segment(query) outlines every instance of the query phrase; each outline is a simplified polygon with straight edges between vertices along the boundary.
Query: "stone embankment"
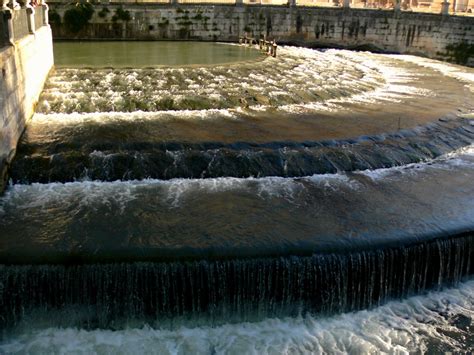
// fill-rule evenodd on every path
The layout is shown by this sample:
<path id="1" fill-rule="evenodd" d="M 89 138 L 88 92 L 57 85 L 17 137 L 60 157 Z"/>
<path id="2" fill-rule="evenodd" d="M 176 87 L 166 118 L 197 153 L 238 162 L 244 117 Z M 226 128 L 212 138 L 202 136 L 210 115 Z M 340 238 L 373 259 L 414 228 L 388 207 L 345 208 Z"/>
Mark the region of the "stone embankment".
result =
<path id="1" fill-rule="evenodd" d="M 35 107 L 48 75 L 53 65 L 52 35 L 48 20 L 46 6 L 40 6 L 33 9 L 31 7 L 11 10 L 6 8 L 1 11 L 0 27 L 3 31 L 0 40 L 0 67 L 1 71 L 0 90 L 0 190 L 2 192 L 5 182 L 7 169 L 15 154 L 17 143 L 28 121 L 34 113 Z"/>
<path id="2" fill-rule="evenodd" d="M 71 8 L 68 4 L 52 4 L 52 27 L 55 38 L 62 39 L 80 38 L 85 39 L 179 40 L 222 41 L 235 41 L 246 32 L 250 35 L 257 38 L 261 35 L 276 39 L 279 43 L 286 43 L 318 47 L 331 47 L 375 50 L 390 52 L 414 54 L 474 66 L 474 17 L 409 12 L 405 11 L 288 6 L 250 5 L 158 4 L 141 3 L 135 4 L 110 4 L 93 6 L 87 14 L 82 28 L 78 28 L 77 24 L 71 26 L 65 13 Z"/>

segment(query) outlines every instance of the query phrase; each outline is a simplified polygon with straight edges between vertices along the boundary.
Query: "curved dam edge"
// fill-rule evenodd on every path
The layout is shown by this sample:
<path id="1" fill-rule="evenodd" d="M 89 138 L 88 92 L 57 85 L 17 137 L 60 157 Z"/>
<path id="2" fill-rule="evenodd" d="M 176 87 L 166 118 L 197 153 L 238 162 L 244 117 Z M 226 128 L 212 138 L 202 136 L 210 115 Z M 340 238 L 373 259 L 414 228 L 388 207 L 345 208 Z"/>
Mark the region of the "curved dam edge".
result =
<path id="1" fill-rule="evenodd" d="M 12 164 L 10 177 L 14 183 L 32 183 L 71 182 L 83 179 L 107 181 L 123 180 L 124 176 L 131 180 L 151 179 L 202 178 L 272 176 L 301 177 L 317 174 L 323 174 L 361 170 L 386 168 L 430 160 L 464 147 L 468 146 L 474 142 L 474 120 L 459 117 L 450 119 L 446 118 L 412 128 L 376 135 L 368 135 L 344 139 L 306 141 L 242 142 L 227 143 L 215 142 L 195 142 L 177 141 L 147 142 L 142 139 L 135 140 L 132 133 L 118 144 L 115 140 L 88 141 L 86 137 L 75 136 L 75 141 L 62 140 L 60 144 L 53 145 L 49 142 L 25 141 L 19 148 L 16 160 Z M 97 125 L 95 129 L 104 130 L 105 125 Z M 50 137 L 54 137 L 55 132 L 51 131 Z M 150 134 L 154 132 L 149 126 Z M 116 125 L 124 123 L 113 122 Z"/>
<path id="2" fill-rule="evenodd" d="M 241 179 L 237 178 L 156 180 L 101 182 L 85 182 L 15 185 L 7 191 L 0 206 L 0 264 L 117 262 L 126 261 L 172 261 L 205 259 L 209 260 L 337 253 L 342 255 L 352 252 L 402 247 L 435 240 L 462 237 L 472 238 L 474 213 L 473 155 L 466 154 L 444 160 L 393 168 L 340 174 L 330 174 L 299 178 L 266 177 Z M 29 223 L 33 216 L 37 223 Z"/>
<path id="3" fill-rule="evenodd" d="M 36 250 L 29 252 L 22 248 L 0 252 L 0 267 L 6 267 L 14 265 L 58 265 L 69 266 L 107 264 L 136 263 L 144 262 L 157 263 L 184 263 L 205 261 L 210 263 L 221 261 L 238 261 L 266 259 L 278 259 L 285 260 L 294 257 L 305 257 L 330 255 L 350 258 L 363 252 L 388 253 L 432 245 L 439 243 L 457 241 L 474 245 L 474 226 L 462 230 L 427 235 L 403 236 L 403 243 L 398 240 L 389 240 L 378 243 L 370 242 L 361 243 L 357 245 L 345 238 L 341 238 L 339 247 L 331 243 L 322 244 L 309 241 L 300 243 L 296 245 L 281 245 L 269 246 L 263 250 L 257 250 L 253 247 L 239 248 L 216 248 L 197 249 L 189 247 L 183 247 L 179 249 L 153 248 L 137 248 L 98 250 L 94 250 L 79 252 L 66 252 L 43 250 Z M 465 252 L 474 258 L 474 251 L 472 247 Z M 472 270 L 466 275 L 471 275 L 474 271 Z M 346 244 L 352 244 L 349 248 Z"/>
<path id="4" fill-rule="evenodd" d="M 69 32 L 63 22 L 52 24 L 54 39 L 188 40 L 237 42 L 239 36 L 246 32 L 255 37 L 265 34 L 279 42 L 313 46 L 368 49 L 389 52 L 418 55 L 474 66 L 473 50 L 474 42 L 474 17 L 462 16 L 444 16 L 440 14 L 432 14 L 383 10 L 273 6 L 258 5 L 246 6 L 213 5 L 197 4 L 188 5 L 148 4 L 107 4 L 111 14 L 119 7 L 130 13 L 131 21 L 111 23 L 108 17 L 101 17 L 97 14 L 102 7 L 98 6 L 90 22 L 77 33 Z M 52 3 L 49 8 L 62 19 L 68 5 Z"/>
<path id="5" fill-rule="evenodd" d="M 66 327 L 79 325 L 91 329 L 101 328 L 118 329 L 137 321 L 142 324 L 163 326 L 173 317 L 185 316 L 187 320 L 204 320 L 212 323 L 254 321 L 267 317 L 295 316 L 303 314 L 330 314 L 353 311 L 382 304 L 392 299 L 402 298 L 430 290 L 458 284 L 474 273 L 474 239 L 472 235 L 467 237 L 433 241 L 406 247 L 341 254 L 318 254 L 307 257 L 267 258 L 192 261 L 176 263 L 161 263 L 151 262 L 74 265 L 0 265 L 0 301 L 3 306 L 0 311 L 0 329 L 5 329 L 3 336 L 7 335 L 9 327 L 21 326 L 37 318 L 45 320 L 40 325 Z"/>

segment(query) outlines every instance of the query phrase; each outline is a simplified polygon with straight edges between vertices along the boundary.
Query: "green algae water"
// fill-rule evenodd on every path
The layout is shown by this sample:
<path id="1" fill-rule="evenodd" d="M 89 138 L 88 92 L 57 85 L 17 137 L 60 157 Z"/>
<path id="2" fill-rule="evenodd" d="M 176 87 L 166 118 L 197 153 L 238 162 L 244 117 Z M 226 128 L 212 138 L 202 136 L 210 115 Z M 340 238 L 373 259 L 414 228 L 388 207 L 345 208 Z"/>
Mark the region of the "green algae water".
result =
<path id="1" fill-rule="evenodd" d="M 261 53 L 255 49 L 242 46 L 217 43 L 195 42 L 134 42 L 130 41 L 120 42 L 106 41 L 108 42 L 54 42 L 54 59 L 57 67 L 73 67 L 77 68 L 86 67 L 99 68 L 103 67 L 124 68 L 130 67 L 137 68 L 169 66 L 209 65 L 234 63 L 255 60 L 262 57 Z"/>

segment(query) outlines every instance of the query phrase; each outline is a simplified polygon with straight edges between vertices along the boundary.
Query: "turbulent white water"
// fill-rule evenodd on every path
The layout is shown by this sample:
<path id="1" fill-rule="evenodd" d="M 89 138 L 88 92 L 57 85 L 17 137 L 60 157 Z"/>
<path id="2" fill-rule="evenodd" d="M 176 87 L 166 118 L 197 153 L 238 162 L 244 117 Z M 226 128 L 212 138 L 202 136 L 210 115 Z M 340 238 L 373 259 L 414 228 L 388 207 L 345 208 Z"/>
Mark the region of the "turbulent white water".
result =
<path id="1" fill-rule="evenodd" d="M 377 353 L 400 354 L 416 352 L 434 352 L 449 351 L 460 352 L 473 351 L 474 329 L 474 281 L 468 281 L 455 288 L 414 297 L 401 301 L 391 302 L 375 309 L 339 315 L 327 318 L 307 316 L 294 318 L 268 319 L 255 323 L 227 324 L 215 327 L 204 326 L 195 328 L 183 325 L 174 329 L 132 328 L 117 331 L 105 330 L 85 330 L 74 328 L 33 330 L 12 338 L 0 345 L 0 351 L 13 354 L 40 354 L 44 353 L 69 354 L 237 354 L 304 354 L 315 353 L 342 354 L 347 353 L 358 354 Z"/>
<path id="2" fill-rule="evenodd" d="M 277 108 L 283 112 L 306 112 L 310 110 L 337 110 L 344 103 L 398 102 L 407 97 L 435 95 L 430 90 L 417 88 L 411 85 L 423 76 L 411 68 L 392 68 L 397 61 L 390 58 L 372 54 L 337 50 L 330 50 L 323 52 L 300 48 L 282 47 L 278 58 L 269 58 L 265 61 L 232 66 L 217 66 L 213 68 L 175 68 L 147 70 L 98 70 L 60 69 L 50 79 L 42 96 L 39 108 L 41 113 L 74 112 L 116 112 L 184 110 L 233 109 L 250 108 L 258 112 Z"/>
<path id="3" fill-rule="evenodd" d="M 444 75 L 455 78 L 465 83 L 468 88 L 474 93 L 474 70 L 461 66 L 454 65 L 438 61 L 420 57 L 407 55 L 394 55 L 393 58 L 400 59 L 412 63 L 414 63 L 423 67 L 434 69 L 438 71 Z"/>
<path id="4" fill-rule="evenodd" d="M 358 189 L 360 184 L 354 176 L 363 175 L 375 180 L 399 180 L 406 176 L 415 176 L 428 170 L 437 171 L 443 170 L 455 172 L 456 167 L 461 166 L 469 170 L 474 169 L 474 146 L 472 145 L 426 162 L 373 170 L 357 171 L 353 173 L 319 174 L 298 178 L 272 177 L 252 178 L 240 178 L 228 177 L 201 179 L 176 179 L 164 180 L 150 179 L 106 182 L 86 180 L 68 183 L 30 184 L 16 184 L 11 186 L 0 201 L 0 217 L 4 211 L 5 206 L 13 206 L 17 209 L 28 209 L 41 208 L 49 204 L 59 205 L 66 200 L 71 204 L 77 204 L 81 206 L 92 206 L 97 203 L 108 205 L 113 201 L 123 208 L 131 201 L 136 199 L 148 189 L 155 189 L 153 193 L 162 192 L 164 200 L 168 201 L 170 208 L 179 207 L 182 201 L 194 193 L 202 193 L 209 194 L 233 191 L 256 191 L 259 198 L 264 200 L 270 197 L 283 198 L 293 203 L 298 203 L 294 198 L 295 194 L 302 194 L 307 184 L 311 184 L 323 187 L 329 191 L 336 191 L 340 189 Z"/>
<path id="5" fill-rule="evenodd" d="M 305 248 L 321 238 L 318 248 L 330 243 L 354 251 L 357 243 L 402 243 L 449 232 L 461 233 L 472 224 L 471 180 L 474 170 L 474 150 L 473 145 L 439 156 L 460 146 L 458 140 L 469 145 L 470 120 L 460 127 L 452 123 L 440 123 L 433 139 L 422 128 L 401 132 L 399 136 L 416 137 L 411 143 L 428 154 L 417 160 L 407 160 L 393 148 L 416 155 L 409 144 L 383 147 L 387 135 L 372 137 L 380 151 L 368 147 L 369 138 L 361 139 L 359 151 L 348 142 L 346 155 L 333 153 L 344 168 L 344 157 L 352 157 L 350 168 L 329 170 L 336 173 L 291 175 L 291 148 L 280 142 L 315 141 L 310 132 L 346 127 L 339 123 L 309 126 L 299 122 L 300 114 L 321 112 L 356 113 L 358 107 L 371 121 L 361 121 L 362 127 L 386 119 L 386 125 L 374 132 L 402 129 L 398 113 L 407 119 L 407 129 L 416 125 L 412 117 L 433 107 L 433 116 L 451 100 L 449 87 L 439 90 L 435 85 L 438 73 L 458 89 L 472 88 L 473 74 L 452 65 L 409 56 L 389 56 L 337 50 L 317 51 L 285 46 L 277 58 L 227 67 L 96 70 L 60 69 L 50 79 L 40 101 L 39 110 L 25 136 L 24 152 L 18 153 L 19 172 L 33 172 L 33 178 L 10 186 L 0 200 L 0 231 L 5 237 L 0 249 L 6 256 L 11 248 L 45 258 L 49 252 L 98 255 L 116 248 L 140 247 L 140 253 L 165 246 L 174 251 L 189 248 L 200 250 L 219 245 L 218 252 L 238 247 L 254 251 L 282 247 L 279 251 L 301 245 Z M 455 288 L 390 303 L 374 309 L 328 317 L 311 315 L 294 318 L 272 318 L 253 323 L 235 323 L 212 326 L 174 320 L 175 326 L 120 326 L 95 330 L 71 320 L 80 328 L 48 328 L 62 323 L 50 322 L 47 328 L 35 323 L 0 342 L 0 353 L 69 353 L 86 354 L 147 353 L 168 354 L 396 353 L 473 350 L 474 281 L 468 281 Z M 206 178 L 218 156 L 210 153 L 231 148 L 260 168 L 253 174 L 232 175 L 226 170 Z M 183 161 L 183 170 L 162 178 L 143 172 L 143 178 L 128 174 L 132 170 L 122 161 L 131 157 L 151 169 L 171 169 Z M 199 161 L 185 144 L 191 136 L 197 143 L 229 141 L 229 148 L 200 148 L 213 159 Z M 369 170 L 356 164 L 366 150 L 390 161 L 376 166 L 402 166 Z M 252 132 L 254 141 L 270 144 L 266 156 L 258 150 L 253 156 L 234 142 L 245 142 Z M 144 156 L 165 141 L 176 141 L 178 147 L 146 160 Z M 103 169 L 113 166 L 119 173 L 92 178 L 89 159 Z M 398 285 L 405 294 L 414 294 L 413 278 Z M 295 159 L 306 150 L 294 150 L 293 168 L 305 167 L 305 159 Z M 60 170 L 72 170 L 85 165 L 70 177 L 53 174 Z M 151 163 L 172 157 L 171 164 L 158 167 Z M 38 290 L 40 300 L 47 305 L 49 294 Z M 56 274 L 45 265 L 45 272 L 53 281 Z M 5 292 L 5 299 L 15 304 L 16 300 Z M 282 171 L 270 169 L 282 161 Z M 41 269 L 35 281 L 44 283 Z M 90 139 L 98 145 L 85 150 Z M 199 173 L 187 175 L 194 164 Z M 285 133 L 292 130 L 300 134 L 296 138 Z M 27 272 L 18 271 L 28 285 Z M 443 133 L 448 130 L 459 133 L 454 137 Z M 269 155 L 276 150 L 286 153 L 280 156 Z M 318 292 L 310 292 L 311 300 L 317 299 Z M 24 305 L 29 306 L 29 298 L 23 294 Z M 118 292 L 129 292 L 129 283 Z M 82 148 L 85 159 L 76 158 Z M 251 169 L 243 159 L 243 171 Z M 23 324 L 29 323 L 27 310 Z M 443 283 L 436 278 L 435 288 Z M 425 79 L 431 84 L 419 85 Z"/>

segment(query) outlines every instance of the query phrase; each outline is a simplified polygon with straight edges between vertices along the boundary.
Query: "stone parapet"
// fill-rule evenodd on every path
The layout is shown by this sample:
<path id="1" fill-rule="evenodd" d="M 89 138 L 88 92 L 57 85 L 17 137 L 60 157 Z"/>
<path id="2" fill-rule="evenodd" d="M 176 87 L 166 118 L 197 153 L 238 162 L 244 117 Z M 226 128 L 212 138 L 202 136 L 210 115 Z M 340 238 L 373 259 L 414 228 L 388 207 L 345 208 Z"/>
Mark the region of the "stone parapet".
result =
<path id="1" fill-rule="evenodd" d="M 32 35 L 28 35 L 15 42 L 14 46 L 8 45 L 0 48 L 0 68 L 1 72 L 0 89 L 0 191 L 3 190 L 8 166 L 15 154 L 16 146 L 27 122 L 34 113 L 35 106 L 47 77 L 53 65 L 52 36 L 50 26 L 42 26 Z"/>

